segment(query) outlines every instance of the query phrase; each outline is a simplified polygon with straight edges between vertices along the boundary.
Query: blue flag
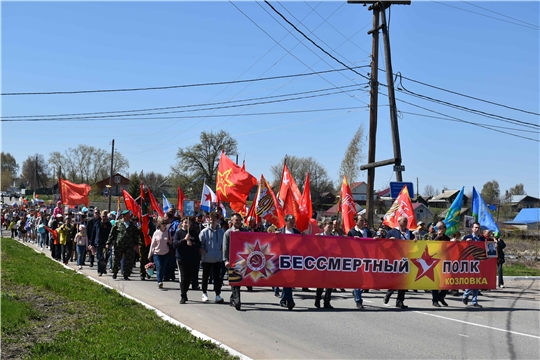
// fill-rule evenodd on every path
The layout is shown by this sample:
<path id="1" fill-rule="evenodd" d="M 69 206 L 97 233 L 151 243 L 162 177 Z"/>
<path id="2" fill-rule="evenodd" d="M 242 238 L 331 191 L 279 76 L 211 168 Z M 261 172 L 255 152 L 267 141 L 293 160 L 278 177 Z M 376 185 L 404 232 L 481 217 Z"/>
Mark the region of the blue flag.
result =
<path id="1" fill-rule="evenodd" d="M 493 231 L 499 231 L 499 229 L 491 214 L 488 209 L 488 208 L 481 195 L 477 191 L 473 186 L 472 209 L 472 215 L 475 219 L 480 225 L 481 229 L 487 229 Z"/>
<path id="2" fill-rule="evenodd" d="M 166 195 L 162 194 L 163 198 L 163 210 L 166 214 L 170 208 L 171 210 L 172 205 L 171 204 L 165 196 Z"/>
<path id="3" fill-rule="evenodd" d="M 455 233 L 459 231 L 460 223 L 460 217 L 463 200 L 464 186 L 462 188 L 456 197 L 448 211 L 444 220 L 446 226 L 446 230 L 445 235 L 451 236 Z"/>

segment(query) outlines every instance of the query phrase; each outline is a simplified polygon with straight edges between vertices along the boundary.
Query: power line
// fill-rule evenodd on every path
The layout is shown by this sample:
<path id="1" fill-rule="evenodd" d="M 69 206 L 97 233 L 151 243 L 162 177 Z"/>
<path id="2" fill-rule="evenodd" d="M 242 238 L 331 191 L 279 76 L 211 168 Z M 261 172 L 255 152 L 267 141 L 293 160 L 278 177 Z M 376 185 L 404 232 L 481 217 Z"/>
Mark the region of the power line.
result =
<path id="1" fill-rule="evenodd" d="M 446 117 L 442 117 L 423 114 L 404 111 L 400 111 L 400 113 L 405 114 L 413 115 L 430 118 L 456 122 L 462 122 Z M 478 124 L 480 125 L 484 125 L 493 128 L 505 129 L 515 131 L 525 132 L 529 133 L 534 132 L 532 133 L 540 134 L 540 131 L 532 131 L 528 129 L 522 129 L 509 127 L 499 126 L 488 124 Z"/>
<path id="2" fill-rule="evenodd" d="M 328 56 L 343 66 L 347 68 L 355 73 L 360 76 L 368 80 L 370 80 L 368 76 L 365 75 L 358 72 L 341 61 L 327 51 L 316 43 L 293 24 L 283 15 L 276 9 L 266 0 L 265 1 L 265 3 L 285 21 L 291 26 L 305 38 L 315 46 L 322 51 Z"/>
<path id="3" fill-rule="evenodd" d="M 473 6 L 490 12 L 507 18 L 518 21 L 525 24 L 529 25 L 538 29 L 539 29 L 538 25 L 532 24 L 522 20 L 515 18 L 509 16 L 480 6 L 466 1 L 461 1 L 471 6 Z"/>
<path id="4" fill-rule="evenodd" d="M 89 90 L 65 91 L 43 92 L 22 92 L 2 93 L 0 95 L 5 96 L 37 95 L 59 95 L 74 94 L 97 93 L 120 92 L 142 91 L 175 89 L 184 88 L 209 86 L 224 85 L 254 82 L 299 77 L 324 74 L 328 73 L 339 72 L 347 70 L 351 70 L 351 67 L 347 66 L 343 69 L 334 69 L 302 74 L 294 74 L 260 78 L 254 79 L 239 80 L 218 82 L 200 83 L 168 86 L 154 87 L 129 88 L 111 89 Z M 353 67 L 354 69 L 368 66 L 366 65 L 363 66 L 359 66 Z"/>
<path id="5" fill-rule="evenodd" d="M 228 114 L 195 115 L 183 116 L 161 117 L 124 118 L 117 118 L 113 119 L 107 118 L 77 118 L 79 119 L 66 118 L 33 119 L 21 119 L 3 120 L 7 122 L 14 122 L 59 121 L 123 121 L 127 120 L 131 121 L 148 120 L 159 120 L 168 119 L 172 120 L 177 119 L 204 118 L 209 118 L 250 116 L 273 115 L 278 115 L 298 113 L 325 112 L 330 111 L 357 110 L 361 108 L 367 108 L 367 106 L 362 107 L 353 107 L 331 108 L 323 109 L 301 110 L 297 110 L 273 112 L 248 113 Z"/>
<path id="6" fill-rule="evenodd" d="M 432 1 L 438 4 L 446 6 L 457 9 L 463 11 L 471 13 L 489 18 L 504 22 L 520 26 L 530 29 L 535 30 L 539 30 L 538 26 L 531 25 L 533 26 L 518 23 L 502 19 L 484 14 L 455 6 L 433 0 Z"/>
<path id="7" fill-rule="evenodd" d="M 419 94 L 413 92 L 408 90 L 400 83 L 401 87 L 405 94 L 409 95 L 439 104 L 454 108 L 460 110 L 465 111 L 497 120 L 511 123 L 532 128 L 540 128 L 540 125 L 528 122 L 506 117 L 474 109 L 469 108 L 464 106 L 455 104 L 423 95 Z"/>
<path id="8" fill-rule="evenodd" d="M 448 118 L 453 119 L 459 122 L 465 123 L 484 128 L 493 131 L 524 139 L 536 142 L 540 142 L 540 140 L 527 137 L 507 132 L 508 131 L 499 130 L 492 128 L 488 125 L 485 125 L 473 122 L 460 119 L 456 117 L 444 114 L 428 108 L 397 98 L 396 100 L 427 111 L 430 112 L 447 117 Z"/>
<path id="9" fill-rule="evenodd" d="M 498 103 L 476 97 L 468 95 L 458 92 L 450 90 L 433 85 L 410 78 L 404 76 L 399 72 L 395 74 L 400 78 L 400 85 L 401 83 L 401 78 L 409 80 L 409 81 L 417 83 L 421 85 L 460 96 L 478 101 L 505 108 L 529 114 L 536 115 L 540 116 L 540 113 L 525 110 Z M 379 69 L 383 71 L 385 70 Z"/>
<path id="10" fill-rule="evenodd" d="M 111 116 L 122 116 L 117 114 L 133 113 L 152 111 L 198 107 L 217 105 L 223 105 L 244 102 L 270 99 L 286 97 L 290 96 L 303 95 L 321 92 L 332 91 L 328 93 L 312 96 L 284 99 L 278 102 L 296 100 L 315 97 L 333 95 L 338 93 L 335 88 L 324 88 L 322 89 L 312 90 L 308 91 L 270 96 L 260 97 L 228 101 L 211 103 L 182 105 L 166 107 L 152 108 L 133 110 L 125 110 L 113 111 L 95 112 L 60 114 L 38 115 L 10 116 L 1 117 L 4 119 L 29 118 L 70 117 L 78 117 L 86 115 L 116 114 Z M 339 87 L 340 89 L 361 90 L 357 84 Z M 214 109 L 220 109 L 218 108 L 195 109 L 194 111 L 198 111 Z M 133 114 L 128 116 L 146 115 L 144 112 L 140 114 Z M 170 112 L 158 112 L 157 114 L 172 113 Z M 247 106 L 252 104 L 244 104 L 243 106 Z M 259 105 L 256 103 L 252 105 Z"/>

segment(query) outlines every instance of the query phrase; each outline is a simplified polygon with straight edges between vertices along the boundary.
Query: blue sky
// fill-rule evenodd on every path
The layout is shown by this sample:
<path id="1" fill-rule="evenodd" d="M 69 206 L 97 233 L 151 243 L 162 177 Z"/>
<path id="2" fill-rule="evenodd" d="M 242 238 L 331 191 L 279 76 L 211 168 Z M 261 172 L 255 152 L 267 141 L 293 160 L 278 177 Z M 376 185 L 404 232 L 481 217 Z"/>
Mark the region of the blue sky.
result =
<path id="1" fill-rule="evenodd" d="M 342 66 L 301 37 L 263 2 L 227 2 L 60 2 L 50 3 L 2 2 L 2 92 L 37 92 L 148 87 L 249 79 L 338 69 Z M 2 96 L 2 116 L 57 114 L 127 110 L 219 102 L 280 95 L 359 84 L 356 91 L 335 91 L 334 95 L 255 106 L 159 115 L 152 119 L 125 121 L 2 122 L 2 150 L 14 155 L 19 164 L 34 153 L 48 154 L 85 144 L 108 149 L 113 138 L 117 149 L 130 161 L 130 171 L 152 171 L 168 174 L 179 146 L 188 146 L 198 142 L 200 132 L 226 130 L 237 139 L 240 159 L 246 159 L 246 167 L 255 177 L 270 176 L 269 166 L 277 164 L 284 155 L 311 156 L 324 165 L 335 183 L 346 146 L 361 123 L 369 130 L 368 94 L 365 79 L 350 71 L 241 84 L 152 91 L 40 96 Z M 392 6 L 389 16 L 393 69 L 411 79 L 524 110 L 539 113 L 539 2 L 414 2 L 409 6 Z M 396 91 L 397 98 L 462 120 L 507 128 L 496 129 L 538 140 L 533 142 L 476 126 L 411 114 L 441 116 L 398 101 L 399 123 L 405 181 L 419 182 L 420 193 L 428 183 L 437 189 L 481 188 L 486 181 L 498 180 L 502 192 L 521 182 L 528 194 L 539 197 L 539 128 L 523 127 L 451 108 Z M 365 6 L 334 2 L 273 2 L 274 7 L 329 52 L 349 66 L 369 65 L 372 15 Z M 538 125 L 540 117 L 477 101 L 404 80 L 402 86 L 415 93 L 504 117 Z M 393 157 L 387 97 L 380 96 L 376 160 L 385 160 Z M 395 177 L 390 166 L 376 169 L 375 189 L 384 189 Z M 243 114 L 296 111 L 288 114 L 237 116 Z M 385 73 L 379 73 L 379 82 L 386 83 Z M 343 109 L 330 111 L 298 112 L 319 109 Z M 381 41 L 380 68 L 384 66 Z M 188 118 L 159 119 L 174 115 Z M 193 116 L 220 115 L 211 119 Z M 357 70 L 367 75 L 368 67 Z M 366 180 L 367 173 L 355 180 Z"/>

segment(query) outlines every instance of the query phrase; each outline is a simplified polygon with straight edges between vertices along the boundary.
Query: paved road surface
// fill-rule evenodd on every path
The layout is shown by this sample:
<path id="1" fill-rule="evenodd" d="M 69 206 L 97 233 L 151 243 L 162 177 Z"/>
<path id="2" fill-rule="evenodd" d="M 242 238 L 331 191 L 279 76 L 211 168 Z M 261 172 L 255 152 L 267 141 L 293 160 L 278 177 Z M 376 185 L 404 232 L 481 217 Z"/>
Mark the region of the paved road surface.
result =
<path id="1" fill-rule="evenodd" d="M 188 292 L 189 302 L 185 305 L 179 305 L 179 283 L 167 281 L 163 290 L 158 290 L 155 277 L 148 281 L 140 281 L 138 276 L 132 276 L 132 281 L 113 280 L 111 273 L 98 278 L 96 267 L 86 267 L 81 272 L 147 303 L 175 319 L 253 358 L 306 359 L 356 359 L 360 358 L 409 359 L 456 358 L 495 359 L 540 359 L 540 280 L 508 280 L 506 289 L 483 292 L 479 300 L 484 309 L 467 308 L 463 305 L 460 297 L 448 296 L 449 308 L 435 308 L 431 306 L 431 294 L 408 292 L 406 302 L 411 307 L 407 310 L 400 310 L 383 304 L 383 291 L 372 291 L 364 296 L 365 309 L 358 310 L 349 291 L 336 293 L 332 302 L 334 310 L 314 309 L 314 292 L 294 291 L 296 307 L 292 312 L 282 308 L 270 289 L 256 287 L 253 292 L 242 291 L 242 311 L 237 311 L 227 304 L 201 303 L 201 291 Z M 222 296 L 227 300 L 230 294 L 229 287 L 225 286 Z M 44 254 L 50 257 L 50 251 L 45 248 Z M 209 295 L 212 301 L 215 295 L 209 290 Z M 394 305 L 395 294 L 389 305 Z M 76 269 L 75 263 L 70 263 L 71 268 Z"/>

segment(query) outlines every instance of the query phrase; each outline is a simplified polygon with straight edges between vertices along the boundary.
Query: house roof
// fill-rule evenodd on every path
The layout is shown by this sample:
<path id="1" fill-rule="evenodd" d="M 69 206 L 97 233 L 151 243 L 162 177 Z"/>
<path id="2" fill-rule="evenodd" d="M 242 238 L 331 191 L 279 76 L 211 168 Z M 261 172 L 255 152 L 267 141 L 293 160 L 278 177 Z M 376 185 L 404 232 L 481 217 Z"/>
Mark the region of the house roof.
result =
<path id="1" fill-rule="evenodd" d="M 380 197 L 385 197 L 390 196 L 390 188 L 385 188 L 387 189 L 382 190 L 378 192 L 377 191 L 377 196 Z"/>
<path id="2" fill-rule="evenodd" d="M 539 223 L 540 221 L 540 208 L 525 208 L 520 211 L 514 219 L 515 220 L 511 221 L 505 222 L 505 224 L 530 224 Z"/>
<path id="3" fill-rule="evenodd" d="M 335 204 L 324 213 L 325 216 L 333 216 L 337 214 L 338 212 L 338 204 Z M 357 213 L 363 210 L 362 206 L 361 206 L 356 203 L 355 204 Z"/>
<path id="4" fill-rule="evenodd" d="M 355 182 L 350 185 L 350 187 L 351 191 L 357 187 L 363 184 L 365 184 L 365 182 L 363 181 L 359 182 Z"/>
<path id="5" fill-rule="evenodd" d="M 428 201 L 433 201 L 449 199 L 450 198 L 454 195 L 460 191 L 461 190 L 445 190 L 444 192 L 436 196 L 435 196 L 431 199 Z"/>
<path id="6" fill-rule="evenodd" d="M 517 204 L 527 198 L 529 198 L 534 201 L 540 201 L 540 199 L 533 197 L 529 195 L 513 195 L 512 197 L 511 195 L 510 202 L 513 204 Z"/>

